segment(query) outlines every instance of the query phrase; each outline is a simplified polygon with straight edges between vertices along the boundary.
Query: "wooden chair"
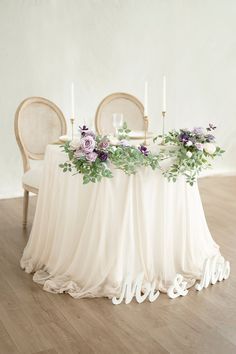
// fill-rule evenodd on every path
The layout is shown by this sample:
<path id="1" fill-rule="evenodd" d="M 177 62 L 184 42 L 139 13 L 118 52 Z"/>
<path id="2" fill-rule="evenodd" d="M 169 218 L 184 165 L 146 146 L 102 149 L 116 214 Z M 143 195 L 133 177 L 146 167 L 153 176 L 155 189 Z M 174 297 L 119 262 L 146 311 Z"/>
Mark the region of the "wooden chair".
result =
<path id="1" fill-rule="evenodd" d="M 109 95 L 102 100 L 97 109 L 95 117 L 95 123 L 96 131 L 100 134 L 109 134 L 114 133 L 115 130 L 113 126 L 112 117 L 112 113 L 123 113 L 124 121 L 127 122 L 129 128 L 133 131 L 143 131 L 145 122 L 144 121 L 144 109 L 143 105 L 137 98 L 130 94 L 120 92 L 122 93 L 114 93 Z"/>
<path id="2" fill-rule="evenodd" d="M 44 153 L 47 145 L 58 140 L 59 136 L 66 134 L 66 121 L 62 112 L 53 102 L 41 97 L 31 97 L 24 100 L 17 109 L 15 116 L 15 136 L 22 156 L 24 173 L 22 180 L 24 191 L 23 216 L 23 227 L 26 227 L 27 223 L 29 192 L 36 194 L 38 194 L 39 187 L 43 166 Z M 30 160 L 37 160 L 33 162 L 30 165 Z"/>

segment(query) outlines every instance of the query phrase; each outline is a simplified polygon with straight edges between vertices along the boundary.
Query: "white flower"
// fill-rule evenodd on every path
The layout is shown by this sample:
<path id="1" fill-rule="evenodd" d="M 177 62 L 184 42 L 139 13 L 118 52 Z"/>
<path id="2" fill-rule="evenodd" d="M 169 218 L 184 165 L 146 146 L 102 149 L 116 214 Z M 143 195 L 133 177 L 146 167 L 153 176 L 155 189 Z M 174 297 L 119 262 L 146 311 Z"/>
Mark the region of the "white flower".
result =
<path id="1" fill-rule="evenodd" d="M 189 140 L 185 145 L 189 147 L 189 146 L 193 145 L 193 144 L 191 140 Z"/>
<path id="2" fill-rule="evenodd" d="M 186 154 L 187 157 L 190 158 L 192 157 L 192 154 L 189 150 Z"/>
<path id="3" fill-rule="evenodd" d="M 163 138 L 162 137 L 158 137 L 156 138 L 155 142 L 158 145 L 162 144 L 163 141 Z M 137 146 L 139 146 L 139 144 Z M 135 144 L 136 145 L 136 144 Z"/>
<path id="4" fill-rule="evenodd" d="M 125 139 L 122 140 L 118 143 L 122 146 L 127 147 L 131 146 L 129 141 L 127 140 L 123 140 Z"/>
<path id="5" fill-rule="evenodd" d="M 59 139 L 60 141 L 65 142 L 69 142 L 70 141 L 70 137 L 67 135 L 62 135 L 64 136 L 60 136 Z"/>
<path id="6" fill-rule="evenodd" d="M 204 147 L 205 152 L 209 154 L 214 154 L 216 150 L 216 146 L 214 144 L 210 143 L 205 143 L 203 147 Z"/>
<path id="7" fill-rule="evenodd" d="M 108 138 L 112 146 L 113 145 L 118 145 L 119 141 L 118 138 L 115 137 L 111 135 L 109 135 Z"/>
<path id="8" fill-rule="evenodd" d="M 73 150 L 75 150 L 79 148 L 80 146 L 80 139 L 78 138 L 74 138 L 70 143 L 70 148 Z"/>
<path id="9" fill-rule="evenodd" d="M 78 149 L 74 152 L 74 156 L 78 159 L 79 159 L 84 156 L 84 154 L 80 148 Z"/>

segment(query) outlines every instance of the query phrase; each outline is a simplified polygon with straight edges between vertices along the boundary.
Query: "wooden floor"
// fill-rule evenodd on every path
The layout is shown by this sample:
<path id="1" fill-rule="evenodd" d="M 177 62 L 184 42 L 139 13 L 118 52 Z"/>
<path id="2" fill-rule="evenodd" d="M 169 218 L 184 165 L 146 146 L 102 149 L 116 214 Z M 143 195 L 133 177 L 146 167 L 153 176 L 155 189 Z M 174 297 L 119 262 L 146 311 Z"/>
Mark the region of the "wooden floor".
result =
<path id="1" fill-rule="evenodd" d="M 109 300 L 104 298 L 75 300 L 68 295 L 54 295 L 43 291 L 41 287 L 32 281 L 32 276 L 22 271 L 19 266 L 19 260 L 28 237 L 28 232 L 24 232 L 21 227 L 21 211 L 22 199 L 0 200 L 0 354 L 17 353 L 39 353 L 43 354 L 66 353 L 106 353 L 110 354 L 119 353 L 188 353 L 227 354 L 236 353 L 236 221 L 236 178 L 232 177 L 218 178 L 220 177 L 201 179 L 199 183 L 207 220 L 214 239 L 220 244 L 222 253 L 231 263 L 231 277 L 227 281 L 211 286 L 199 293 L 193 290 L 186 297 L 173 300 L 168 299 L 163 293 L 156 302 L 152 303 L 147 302 L 140 305 L 134 302 L 128 305 L 113 306 Z M 29 231 L 31 227 L 35 206 L 35 199 L 31 199 Z"/>

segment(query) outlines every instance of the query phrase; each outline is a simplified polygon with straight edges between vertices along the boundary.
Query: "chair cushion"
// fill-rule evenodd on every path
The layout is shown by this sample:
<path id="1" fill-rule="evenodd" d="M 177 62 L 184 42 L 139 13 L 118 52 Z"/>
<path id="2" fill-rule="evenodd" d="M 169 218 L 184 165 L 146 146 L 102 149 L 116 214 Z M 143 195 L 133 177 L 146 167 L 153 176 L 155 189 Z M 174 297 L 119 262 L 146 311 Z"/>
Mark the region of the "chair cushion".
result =
<path id="1" fill-rule="evenodd" d="M 29 170 L 23 175 L 22 180 L 23 184 L 25 184 L 34 188 L 39 189 L 41 179 L 43 171 L 43 161 L 37 161 L 37 162 L 33 164 Z"/>

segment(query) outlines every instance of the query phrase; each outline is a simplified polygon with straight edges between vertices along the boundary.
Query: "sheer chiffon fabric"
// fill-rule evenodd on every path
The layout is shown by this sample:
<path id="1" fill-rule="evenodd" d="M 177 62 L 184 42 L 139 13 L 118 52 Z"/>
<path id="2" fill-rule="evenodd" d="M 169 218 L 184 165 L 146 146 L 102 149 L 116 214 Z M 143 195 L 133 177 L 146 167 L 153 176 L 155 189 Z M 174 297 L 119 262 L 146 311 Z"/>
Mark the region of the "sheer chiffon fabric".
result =
<path id="1" fill-rule="evenodd" d="M 34 272 L 33 280 L 43 285 L 44 290 L 56 293 L 66 292 L 75 298 L 104 296 L 109 298 L 120 293 L 123 282 L 128 275 L 134 281 L 140 273 L 144 273 L 144 283 L 156 281 L 156 288 L 165 293 L 177 273 L 181 273 L 191 286 L 201 275 L 204 260 L 219 253 L 219 248 L 213 240 L 207 226 L 197 184 L 192 187 L 187 185 L 184 178 L 179 178 L 176 183 L 169 182 L 162 176 L 160 171 L 153 171 L 149 168 L 140 169 L 136 175 L 128 176 L 118 170 L 113 171 L 114 179 L 103 179 L 100 183 L 83 185 L 82 176 L 64 172 L 57 166 L 68 159 L 58 146 L 49 145 L 46 152 L 44 173 L 42 179 L 32 231 L 21 260 L 21 267 L 28 273 Z"/>

